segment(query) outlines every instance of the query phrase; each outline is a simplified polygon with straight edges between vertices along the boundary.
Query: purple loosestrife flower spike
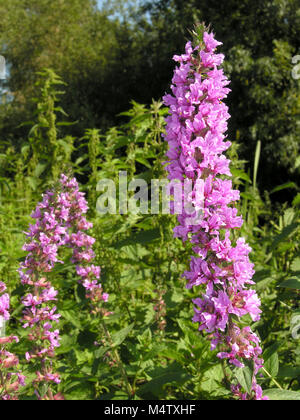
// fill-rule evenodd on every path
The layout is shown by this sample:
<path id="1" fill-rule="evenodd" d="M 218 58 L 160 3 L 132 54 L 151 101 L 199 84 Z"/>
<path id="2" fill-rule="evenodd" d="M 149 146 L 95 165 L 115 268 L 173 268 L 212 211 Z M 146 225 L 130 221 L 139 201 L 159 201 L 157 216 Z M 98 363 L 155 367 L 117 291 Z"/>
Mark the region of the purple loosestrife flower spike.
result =
<path id="1" fill-rule="evenodd" d="M 55 326 L 59 321 L 60 316 L 57 312 L 55 303 L 58 298 L 58 292 L 47 278 L 47 273 L 51 272 L 54 267 L 55 263 L 64 263 L 59 259 L 58 252 L 61 247 L 73 248 L 73 262 L 81 262 L 83 267 L 77 267 L 77 272 L 81 269 L 82 284 L 87 290 L 88 297 L 94 300 L 96 295 L 99 300 L 107 300 L 108 295 L 102 292 L 101 286 L 97 281 L 100 275 L 100 267 L 89 265 L 94 256 L 92 246 L 95 240 L 84 232 L 92 226 L 83 215 L 87 212 L 88 207 L 83 193 L 79 192 L 78 184 L 75 178 L 69 178 L 62 173 L 57 188 L 44 194 L 42 199 L 31 216 L 36 220 L 35 224 L 29 226 L 29 230 L 26 234 L 30 240 L 22 248 L 29 253 L 20 267 L 19 272 L 22 284 L 30 286 L 30 292 L 23 297 L 22 302 L 25 308 L 23 315 L 24 328 L 29 328 L 28 338 L 33 343 L 32 350 L 25 354 L 27 360 L 39 361 L 39 368 L 36 372 L 34 383 L 36 390 L 39 399 L 61 399 L 60 394 L 53 395 L 50 387 L 51 383 L 60 384 L 59 374 L 53 372 L 53 365 L 52 360 L 55 356 L 55 350 L 60 344 L 59 330 Z M 37 388 L 40 383 L 49 384 L 48 392 L 44 395 L 40 395 Z"/>
<path id="2" fill-rule="evenodd" d="M 19 387 L 25 386 L 25 376 L 18 371 L 15 370 L 19 363 L 18 357 L 12 353 L 6 350 L 6 346 L 14 341 L 18 344 L 19 340 L 17 336 L 5 336 L 4 331 L 5 322 L 9 320 L 10 316 L 9 312 L 10 300 L 8 293 L 3 293 L 6 289 L 6 285 L 2 282 L 0 282 L 0 400 L 18 400 Z"/>
<path id="3" fill-rule="evenodd" d="M 214 35 L 198 28 L 196 48 L 189 41 L 185 46 L 185 54 L 172 57 L 178 64 L 174 72 L 171 88 L 172 93 L 164 96 L 164 104 L 169 107 L 169 115 L 166 119 L 166 132 L 164 136 L 169 145 L 166 169 L 170 180 L 189 181 L 192 185 L 192 192 L 184 199 L 192 205 L 195 213 L 185 211 L 178 216 L 179 225 L 174 228 L 174 236 L 191 242 L 194 246 L 189 269 L 183 274 L 187 280 L 187 289 L 197 285 L 205 288 L 201 297 L 194 299 L 195 304 L 193 321 L 199 324 L 199 329 L 211 334 L 211 350 L 221 346 L 222 350 L 218 354 L 219 359 L 227 359 L 233 366 L 244 367 L 244 360 L 254 360 L 254 373 L 251 394 L 242 393 L 240 384 L 232 387 L 233 393 L 243 399 L 265 399 L 255 377 L 263 364 L 259 337 L 248 327 L 240 328 L 234 320 L 249 313 L 254 322 L 260 319 L 260 301 L 255 291 L 247 289 L 248 284 L 253 284 L 252 278 L 254 270 L 248 256 L 251 249 L 242 237 L 234 243 L 230 237 L 230 232 L 241 227 L 243 222 L 233 204 L 239 199 L 239 191 L 232 189 L 231 174 L 229 167 L 230 162 L 223 153 L 232 145 L 226 139 L 227 121 L 230 116 L 223 100 L 230 91 L 227 78 L 219 67 L 225 55 L 215 53 L 216 46 L 222 44 L 214 39 Z M 203 202 L 201 216 L 195 211 L 200 208 L 197 201 L 196 186 L 200 181 L 203 192 Z"/>
<path id="4" fill-rule="evenodd" d="M 91 302 L 93 306 L 93 312 L 100 312 L 98 305 L 101 301 L 107 302 L 109 295 L 103 292 L 102 286 L 98 281 L 101 271 L 100 267 L 93 264 L 92 263 L 95 257 L 93 246 L 95 239 L 84 232 L 93 227 L 92 223 L 87 221 L 84 215 L 88 211 L 88 206 L 83 193 L 79 192 L 78 184 L 75 178 L 70 180 L 65 175 L 61 175 L 61 184 L 63 188 L 63 192 L 70 190 L 69 195 L 69 211 L 68 224 L 71 232 L 68 237 L 68 244 L 73 250 L 72 262 L 76 265 L 76 272 L 80 278 L 80 282 L 86 290 L 86 296 Z"/>

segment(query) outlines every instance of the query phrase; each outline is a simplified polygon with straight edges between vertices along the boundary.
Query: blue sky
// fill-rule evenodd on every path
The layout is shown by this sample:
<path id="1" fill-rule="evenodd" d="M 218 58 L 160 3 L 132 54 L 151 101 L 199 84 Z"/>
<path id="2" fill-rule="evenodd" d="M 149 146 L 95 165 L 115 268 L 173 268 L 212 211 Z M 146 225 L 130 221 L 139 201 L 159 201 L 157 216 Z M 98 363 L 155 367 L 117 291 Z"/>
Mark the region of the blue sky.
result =
<path id="1" fill-rule="evenodd" d="M 126 11 L 126 6 L 136 6 L 137 4 L 142 2 L 142 0 L 123 0 L 123 1 L 121 4 L 123 11 Z M 113 5 L 113 1 L 110 2 L 109 0 L 97 0 L 98 8 L 101 8 L 103 4 L 108 3 L 108 6 L 111 2 Z M 113 9 L 113 13 L 111 13 L 110 17 L 118 17 L 120 18 L 124 15 L 119 13 L 119 10 L 115 9 L 114 11 Z"/>

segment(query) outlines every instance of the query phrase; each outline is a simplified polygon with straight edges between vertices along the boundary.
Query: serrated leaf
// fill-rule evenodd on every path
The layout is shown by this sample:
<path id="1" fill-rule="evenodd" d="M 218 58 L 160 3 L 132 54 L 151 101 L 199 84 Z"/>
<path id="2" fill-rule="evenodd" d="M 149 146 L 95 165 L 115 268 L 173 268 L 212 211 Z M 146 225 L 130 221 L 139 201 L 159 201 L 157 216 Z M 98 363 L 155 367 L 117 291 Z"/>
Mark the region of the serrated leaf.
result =
<path id="1" fill-rule="evenodd" d="M 275 352 L 266 360 L 264 362 L 264 367 L 269 374 L 274 378 L 277 376 L 279 368 L 279 360 L 277 352 Z"/>
<path id="2" fill-rule="evenodd" d="M 243 367 L 245 368 L 239 368 L 235 371 L 235 375 L 237 379 L 240 384 L 249 395 L 251 392 L 253 376 L 253 372 L 251 370 L 248 366 Z"/>
<path id="3" fill-rule="evenodd" d="M 124 328 L 116 333 L 112 335 L 112 339 L 114 347 L 118 346 L 125 340 L 128 335 L 132 330 L 134 326 L 134 322 L 127 327 Z"/>
<path id="4" fill-rule="evenodd" d="M 201 383 L 201 388 L 202 390 L 214 395 L 219 394 L 220 394 L 220 391 L 224 389 L 223 384 L 222 386 L 222 381 L 224 377 L 224 373 L 221 365 L 219 364 L 217 365 L 212 367 L 206 370 L 206 371 L 203 376 Z"/>
<path id="5" fill-rule="evenodd" d="M 152 304 L 149 308 L 148 306 L 145 316 L 144 321 L 145 325 L 147 325 L 151 324 L 154 319 L 155 315 L 155 312 L 153 308 L 153 306 Z"/>

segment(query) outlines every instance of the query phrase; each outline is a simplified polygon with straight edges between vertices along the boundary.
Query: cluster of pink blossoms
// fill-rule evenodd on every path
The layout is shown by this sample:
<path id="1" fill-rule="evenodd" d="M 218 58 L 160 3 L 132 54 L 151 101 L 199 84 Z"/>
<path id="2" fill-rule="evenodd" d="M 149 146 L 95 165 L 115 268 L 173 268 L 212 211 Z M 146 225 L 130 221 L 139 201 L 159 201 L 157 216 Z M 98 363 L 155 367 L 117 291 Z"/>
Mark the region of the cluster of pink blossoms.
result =
<path id="1" fill-rule="evenodd" d="M 6 336 L 1 332 L 4 330 L 5 322 L 9 320 L 10 316 L 9 312 L 10 300 L 8 293 L 3 293 L 6 289 L 6 285 L 0 281 L 0 400 L 18 400 L 18 393 L 20 386 L 25 386 L 25 376 L 18 372 L 11 372 L 11 369 L 15 370 L 19 362 L 18 357 L 12 353 L 6 350 L 6 345 L 12 343 L 14 340 L 17 344 L 19 340 L 17 336 Z"/>
<path id="2" fill-rule="evenodd" d="M 64 263 L 59 259 L 58 252 L 61 247 L 67 247 L 73 249 L 72 262 L 76 263 L 77 274 L 81 277 L 81 282 L 87 291 L 87 295 L 94 304 L 100 301 L 107 301 L 108 295 L 102 292 L 102 287 L 97 280 L 100 275 L 100 267 L 89 265 L 95 256 L 91 246 L 96 240 L 84 232 L 93 226 L 83 215 L 89 210 L 83 193 L 79 192 L 78 184 L 75 178 L 71 179 L 62 174 L 57 188 L 43 195 L 43 199 L 37 206 L 31 217 L 36 219 L 36 223 L 30 226 L 27 235 L 30 241 L 23 246 L 23 250 L 27 251 L 28 255 L 19 270 L 22 284 L 31 286 L 31 291 L 21 301 L 26 308 L 23 316 L 24 328 L 30 328 L 29 338 L 34 344 L 32 350 L 26 353 L 26 360 L 40 360 L 41 370 L 37 371 L 35 383 L 60 383 L 59 374 L 52 372 L 52 364 L 51 360 L 55 355 L 55 348 L 59 346 L 59 330 L 53 328 L 53 323 L 58 323 L 60 316 L 57 312 L 57 308 L 49 303 L 56 301 L 58 293 L 47 278 L 47 273 L 51 272 L 54 267 L 55 263 Z M 50 390 L 47 396 L 38 396 L 42 398 L 54 398 Z"/>
<path id="3" fill-rule="evenodd" d="M 171 88 L 173 95 L 165 95 L 164 102 L 170 108 L 170 114 L 166 119 L 166 131 L 165 140 L 169 143 L 167 172 L 170 180 L 190 181 L 194 190 L 184 199 L 191 202 L 193 209 L 199 208 L 199 198 L 196 192 L 196 183 L 200 180 L 203 186 L 203 195 L 202 214 L 196 223 L 191 223 L 191 213 L 184 211 L 178 217 L 179 225 L 174 230 L 174 236 L 191 241 L 195 255 L 191 257 L 190 270 L 183 273 L 188 281 L 187 288 L 202 285 L 206 285 L 206 290 L 201 297 L 193 301 L 196 306 L 193 321 L 199 323 L 199 330 L 204 330 L 210 334 L 213 349 L 220 345 L 222 350 L 217 357 L 228 359 L 230 363 L 238 367 L 244 367 L 243 360 L 254 360 L 254 371 L 251 395 L 242 394 L 239 385 L 232 388 L 234 393 L 244 399 L 264 399 L 261 388 L 257 383 L 255 377 L 263 363 L 259 338 L 247 327 L 240 329 L 234 320 L 247 314 L 256 322 L 260 319 L 260 301 L 255 291 L 247 289 L 247 285 L 253 284 L 252 278 L 254 271 L 248 255 L 251 250 L 243 238 L 238 239 L 234 245 L 230 239 L 230 230 L 240 228 L 243 222 L 236 208 L 230 205 L 239 199 L 239 191 L 232 189 L 232 182 L 225 176 L 231 176 L 229 165 L 230 161 L 223 154 L 232 144 L 224 139 L 229 115 L 228 108 L 222 101 L 230 91 L 227 86 L 229 82 L 221 69 L 217 68 L 223 62 L 224 54 L 215 54 L 215 48 L 222 43 L 215 40 L 212 33 L 204 32 L 203 39 L 195 49 L 189 41 L 185 48 L 185 54 L 172 57 L 179 65 L 174 72 Z"/>

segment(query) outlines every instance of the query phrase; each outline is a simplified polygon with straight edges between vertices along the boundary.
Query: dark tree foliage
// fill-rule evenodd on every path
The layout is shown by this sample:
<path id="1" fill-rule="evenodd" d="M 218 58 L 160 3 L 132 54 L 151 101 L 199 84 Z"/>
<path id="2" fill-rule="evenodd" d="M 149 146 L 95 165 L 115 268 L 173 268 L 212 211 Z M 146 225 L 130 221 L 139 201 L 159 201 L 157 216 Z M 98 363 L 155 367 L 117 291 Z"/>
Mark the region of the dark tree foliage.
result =
<path id="1" fill-rule="evenodd" d="M 260 179 L 262 186 L 269 188 L 283 182 L 288 178 L 299 181 L 298 161 L 300 132 L 299 120 L 300 112 L 300 82 L 292 78 L 292 57 L 300 52 L 300 3 L 295 0 L 285 1 L 247 0 L 211 1 L 188 0 L 184 2 L 176 0 L 162 0 L 154 2 L 148 2 L 144 8 L 150 12 L 151 21 L 147 29 L 152 31 L 152 37 L 147 38 L 149 45 L 159 44 L 159 48 L 152 48 L 156 51 L 154 67 L 160 68 L 160 92 L 165 89 L 171 77 L 172 65 L 169 59 L 174 53 L 182 50 L 193 22 L 198 20 L 210 24 L 217 38 L 224 43 L 220 51 L 226 55 L 225 69 L 231 80 L 232 91 L 227 100 L 232 117 L 229 124 L 229 138 L 243 144 L 243 156 L 252 162 L 254 156 L 254 152 L 258 139 L 262 142 L 261 174 Z M 144 51 L 152 51 L 148 46 Z"/>
<path id="2" fill-rule="evenodd" d="M 7 86 L 14 100 L 1 108 L 0 127 L 0 137 L 17 143 L 27 135 L 27 128 L 19 124 L 31 118 L 34 105 L 30 99 L 38 95 L 35 90 L 36 72 L 46 67 L 51 68 L 67 83 L 60 105 L 68 112 L 70 121 L 78 121 L 71 129 L 72 135 L 80 137 L 86 127 L 96 127 L 102 130 L 123 121 L 117 115 L 128 108 L 131 100 L 148 104 L 154 99 L 158 100 L 168 90 L 174 67 L 172 56 L 182 51 L 194 23 L 201 20 L 210 25 L 217 38 L 224 43 L 220 50 L 226 55 L 225 70 L 231 80 L 232 91 L 227 100 L 232 117 L 229 124 L 229 138 L 242 144 L 242 157 L 253 163 L 254 151 L 258 140 L 262 141 L 259 181 L 263 188 L 269 188 L 287 181 L 299 181 L 299 146 L 300 82 L 292 77 L 292 57 L 300 53 L 300 6 L 298 0 L 229 0 L 225 1 L 207 0 L 172 0 L 142 1 L 139 7 L 130 8 L 131 2 L 123 0 L 110 1 L 98 11 L 95 0 L 0 0 L 0 53 L 4 55 L 9 63 L 10 75 Z"/>

